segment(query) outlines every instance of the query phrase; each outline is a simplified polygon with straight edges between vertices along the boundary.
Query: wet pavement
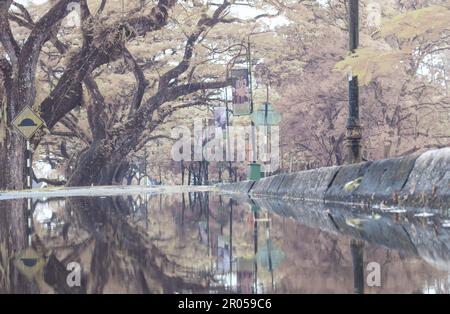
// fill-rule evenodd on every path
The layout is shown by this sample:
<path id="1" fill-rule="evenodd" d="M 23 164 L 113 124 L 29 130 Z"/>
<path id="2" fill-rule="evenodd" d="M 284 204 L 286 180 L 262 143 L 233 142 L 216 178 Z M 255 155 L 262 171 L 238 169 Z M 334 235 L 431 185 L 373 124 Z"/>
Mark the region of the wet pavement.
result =
<path id="1" fill-rule="evenodd" d="M 0 293 L 450 293 L 450 217 L 448 212 L 425 209 L 406 211 L 396 208 L 368 209 L 321 203 L 309 203 L 266 198 L 251 199 L 246 196 L 227 195 L 216 192 L 193 192 L 173 194 L 141 194 L 94 197 L 87 196 L 32 199 L 32 213 L 27 213 L 25 199 L 0 200 Z M 32 230 L 27 230 L 27 222 L 31 217 Z"/>

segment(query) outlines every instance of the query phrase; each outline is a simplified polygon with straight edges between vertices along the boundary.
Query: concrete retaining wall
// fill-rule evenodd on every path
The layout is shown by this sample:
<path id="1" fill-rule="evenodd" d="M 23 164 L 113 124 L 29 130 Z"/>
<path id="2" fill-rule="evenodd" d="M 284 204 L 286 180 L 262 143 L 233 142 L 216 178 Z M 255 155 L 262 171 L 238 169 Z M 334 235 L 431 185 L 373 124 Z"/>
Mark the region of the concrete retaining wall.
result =
<path id="1" fill-rule="evenodd" d="M 255 183 L 255 181 L 243 181 L 239 182 L 230 184 L 219 184 L 218 186 L 221 190 L 229 192 L 240 193 L 249 193 L 251 189 Z"/>
<path id="2" fill-rule="evenodd" d="M 253 195 L 275 195 L 303 199 L 312 199 L 323 198 L 329 186 L 339 169 L 339 167 L 332 167 L 328 168 L 321 168 L 293 174 L 285 174 L 264 178 L 255 183 L 254 187 L 249 191 Z"/>
<path id="3" fill-rule="evenodd" d="M 292 188 L 286 196 L 293 198 L 312 199 L 323 199 L 325 194 L 336 175 L 339 169 L 338 167 L 331 167 L 329 168 L 323 168 L 302 172 L 296 174 L 293 184 Z"/>
<path id="4" fill-rule="evenodd" d="M 375 204 L 383 203 L 387 205 L 402 205 L 415 207 L 450 208 L 450 148 L 446 148 L 427 152 L 423 154 L 416 154 L 398 158 L 337 167 L 329 167 L 289 174 L 283 174 L 262 179 L 256 182 L 248 181 L 222 186 L 223 190 L 246 193 L 253 195 L 264 195 L 300 199 L 337 202 L 359 202 Z"/>
<path id="5" fill-rule="evenodd" d="M 348 165 L 340 167 L 334 179 L 325 193 L 324 199 L 331 201 L 347 201 L 351 202 L 356 201 L 355 194 L 355 190 L 346 189 L 346 185 L 350 182 L 356 182 L 352 185 L 357 189 L 358 184 L 356 183 L 358 179 L 362 179 L 371 163 L 367 162 L 362 164 Z"/>
<path id="6" fill-rule="evenodd" d="M 251 193 L 261 195 L 268 195 L 269 193 L 269 188 L 271 192 L 272 190 L 272 194 L 275 194 L 276 192 L 274 185 L 279 184 L 281 183 L 283 175 L 276 175 L 278 176 L 274 176 L 263 178 L 255 182 L 255 183 L 251 190 Z M 271 184 L 272 185 L 272 189 L 270 189 Z"/>
<path id="7" fill-rule="evenodd" d="M 417 206 L 425 206 L 435 208 L 439 208 L 450 209 L 450 148 L 446 148 L 441 150 L 429 151 L 418 157 L 406 183 L 401 192 L 401 199 L 405 202 Z"/>
<path id="8" fill-rule="evenodd" d="M 416 154 L 400 158 L 377 161 L 370 164 L 362 179 L 361 183 L 355 192 L 360 199 L 366 199 L 371 198 L 372 200 L 377 202 L 391 199 L 395 202 L 402 189 L 406 183 L 419 155 Z"/>

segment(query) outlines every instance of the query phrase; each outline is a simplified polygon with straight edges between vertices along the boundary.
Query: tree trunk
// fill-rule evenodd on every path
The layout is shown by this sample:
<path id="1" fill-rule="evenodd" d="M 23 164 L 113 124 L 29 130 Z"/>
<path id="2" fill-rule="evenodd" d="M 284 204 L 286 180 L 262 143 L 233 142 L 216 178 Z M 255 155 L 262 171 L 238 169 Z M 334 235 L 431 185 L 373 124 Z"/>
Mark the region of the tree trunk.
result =
<path id="1" fill-rule="evenodd" d="M 6 130 L 6 136 L 2 142 L 0 142 L 0 164 L 2 165 L 0 168 L 0 190 L 21 190 L 25 188 L 26 176 L 25 151 L 26 147 L 24 139 L 15 133 L 10 128 L 5 130 L 0 130 L 0 133 Z"/>
<path id="2" fill-rule="evenodd" d="M 114 165 L 107 165 L 99 172 L 101 173 L 100 176 L 99 181 L 95 183 L 93 182 L 92 184 L 101 186 L 112 185 L 113 185 L 114 175 L 116 171 L 116 166 Z"/>
<path id="3" fill-rule="evenodd" d="M 130 185 L 132 185 L 132 183 L 134 176 L 131 175 L 126 178 L 127 179 L 127 183 L 128 187 Z"/>
<path id="4" fill-rule="evenodd" d="M 91 147 L 83 154 L 74 172 L 68 182 L 68 186 L 82 186 L 97 185 L 100 181 L 102 169 L 106 169 L 112 154 L 112 145 L 108 141 L 100 140 L 100 141 L 93 143 Z M 102 182 L 107 182 L 110 178 L 112 183 L 112 172 L 104 171 L 105 176 Z"/>
<path id="5" fill-rule="evenodd" d="M 11 123 L 20 111 L 26 105 L 31 105 L 19 101 L 21 98 L 19 91 L 23 92 L 23 97 L 26 98 L 25 94 L 31 92 L 25 87 L 19 89 L 18 83 L 13 80 L 11 71 L 13 70 L 7 65 L 2 62 L 1 66 L 2 72 L 0 72 L 0 162 L 2 166 L 0 169 L 0 190 L 20 190 L 24 188 L 25 184 L 25 156 L 26 142 L 21 136 L 14 131 Z"/>
<path id="6" fill-rule="evenodd" d="M 117 165 L 115 174 L 113 184 L 118 185 L 122 185 L 125 178 L 130 168 L 130 164 L 126 161 L 122 161 L 121 163 Z"/>
<path id="7" fill-rule="evenodd" d="M 74 172 L 68 182 L 68 186 L 111 185 L 121 185 L 129 169 L 129 163 L 125 161 L 114 162 L 113 160 L 121 159 L 117 156 L 113 156 L 114 147 L 111 141 L 101 140 L 92 144 L 92 145 L 82 156 Z"/>
<path id="8" fill-rule="evenodd" d="M 100 182 L 93 182 L 94 185 L 122 185 L 124 179 L 129 169 L 129 163 L 124 161 L 117 164 L 110 164 L 103 167 L 100 171 L 101 175 L 99 181 Z"/>
<path id="9" fill-rule="evenodd" d="M 186 185 L 191 185 L 192 175 L 192 162 L 189 166 L 188 171 L 188 184 Z"/>

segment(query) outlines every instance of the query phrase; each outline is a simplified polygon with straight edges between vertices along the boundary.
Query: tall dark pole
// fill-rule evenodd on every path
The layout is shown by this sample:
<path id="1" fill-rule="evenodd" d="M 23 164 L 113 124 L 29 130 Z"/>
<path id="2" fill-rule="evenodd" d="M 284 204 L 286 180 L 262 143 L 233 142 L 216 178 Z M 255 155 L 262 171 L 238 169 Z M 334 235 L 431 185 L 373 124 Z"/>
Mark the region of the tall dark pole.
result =
<path id="1" fill-rule="evenodd" d="M 352 264 L 354 280 L 354 294 L 364 294 L 364 283 L 365 285 L 364 278 L 364 241 L 352 239 L 350 244 L 352 259 Z"/>
<path id="2" fill-rule="evenodd" d="M 249 74 L 250 96 L 250 114 L 253 114 L 254 110 L 253 92 L 253 88 L 252 65 L 251 47 L 250 40 L 250 35 L 248 38 L 247 50 L 248 56 L 247 55 L 248 63 Z M 256 139 L 255 128 L 255 124 L 252 119 L 251 124 L 252 132 L 251 136 L 252 136 L 251 140 L 252 144 L 252 165 L 256 164 Z"/>
<path id="3" fill-rule="evenodd" d="M 252 161 L 249 166 L 248 175 L 248 180 L 257 180 L 261 179 L 261 165 L 257 161 L 257 144 L 255 124 L 252 118 L 251 125 L 251 135 L 252 157 Z M 249 75 L 250 97 L 250 114 L 253 114 L 254 110 L 253 87 L 252 64 L 251 46 L 250 39 L 250 35 L 248 36 L 247 53 L 248 65 Z"/>
<path id="4" fill-rule="evenodd" d="M 230 145 L 230 134 L 229 130 L 230 124 L 230 120 L 229 115 L 230 111 L 228 103 L 228 97 L 227 88 L 225 88 L 225 94 L 226 114 L 226 142 L 227 140 L 226 147 L 226 158 L 224 158 L 228 161 L 229 181 L 230 182 L 232 182 L 232 161 L 234 156 L 231 156 L 230 153 L 231 146 Z M 227 71 L 227 81 L 229 78 L 228 69 Z"/>
<path id="5" fill-rule="evenodd" d="M 349 76 L 349 115 L 347 123 L 346 141 L 347 153 L 346 160 L 348 164 L 362 162 L 361 149 L 362 129 L 359 122 L 359 96 L 358 77 L 351 74 Z M 349 49 L 351 53 L 354 53 L 359 44 L 359 0 L 349 0 Z"/>

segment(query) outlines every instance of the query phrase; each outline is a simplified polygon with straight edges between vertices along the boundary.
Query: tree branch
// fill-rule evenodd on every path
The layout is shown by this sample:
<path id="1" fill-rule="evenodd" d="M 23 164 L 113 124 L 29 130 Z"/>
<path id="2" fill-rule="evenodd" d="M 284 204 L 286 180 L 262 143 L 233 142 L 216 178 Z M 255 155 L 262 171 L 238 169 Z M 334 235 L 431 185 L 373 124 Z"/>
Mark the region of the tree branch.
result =
<path id="1" fill-rule="evenodd" d="M 7 103 L 10 103 L 11 92 L 12 80 L 12 68 L 11 64 L 5 59 L 3 58 L 1 59 L 0 60 L 0 70 L 2 73 L 2 77 L 4 82 L 4 86 L 7 97 Z"/>
<path id="2" fill-rule="evenodd" d="M 128 49 L 124 48 L 124 58 L 125 62 L 129 65 L 133 72 L 137 85 L 136 89 L 131 106 L 130 110 L 130 114 L 131 114 L 140 107 L 145 91 L 149 84 L 149 81 L 145 79 L 145 76 L 141 68 L 136 61 Z"/>
<path id="3" fill-rule="evenodd" d="M 72 61 L 52 92 L 41 104 L 42 117 L 50 129 L 63 117 L 80 103 L 82 92 L 80 82 L 95 69 L 109 62 L 116 60 L 119 56 L 123 55 L 123 43 L 139 35 L 143 35 L 149 32 L 159 30 L 167 24 L 169 9 L 175 5 L 176 0 L 159 0 L 158 4 L 153 8 L 148 16 L 141 16 L 128 19 L 104 30 L 96 36 L 95 45 L 84 46 L 80 52 L 72 58 Z"/>
<path id="4" fill-rule="evenodd" d="M 61 124 L 75 134 L 81 140 L 86 144 L 89 146 L 90 145 L 92 141 L 89 135 L 88 135 L 80 128 L 76 122 L 71 119 L 70 115 L 62 118 L 60 122 Z"/>
<path id="5" fill-rule="evenodd" d="M 92 131 L 93 139 L 95 141 L 106 137 L 106 125 L 107 119 L 105 111 L 105 100 L 98 87 L 94 79 L 88 74 L 84 81 L 89 93 L 91 97 L 91 101 L 87 108 L 88 119 L 91 131 Z"/>
<path id="6" fill-rule="evenodd" d="M 230 7 L 231 3 L 226 0 L 217 8 L 211 17 L 204 17 L 198 21 L 197 25 L 197 29 L 191 34 L 187 40 L 185 47 L 184 55 L 182 61 L 176 66 L 164 74 L 159 81 L 159 90 L 166 89 L 169 85 L 170 81 L 178 77 L 183 73 L 189 68 L 191 59 L 193 55 L 195 44 L 202 34 L 206 32 L 207 29 L 213 27 L 222 21 L 221 16 L 226 9 Z"/>
<path id="7" fill-rule="evenodd" d="M 14 69 L 18 66 L 18 60 L 20 52 L 20 48 L 17 43 L 12 33 L 8 18 L 9 14 L 9 9 L 13 1 L 7 0 L 9 1 L 0 1 L 0 40 L 11 62 Z"/>
<path id="8" fill-rule="evenodd" d="M 100 5 L 97 11 L 97 15 L 102 13 L 106 5 L 107 1 L 108 0 L 102 0 Z"/>
<path id="9" fill-rule="evenodd" d="M 21 50 L 18 60 L 19 65 L 18 78 L 18 85 L 21 90 L 15 92 L 21 95 L 14 95 L 17 97 L 21 98 L 20 108 L 26 105 L 32 106 L 34 102 L 36 93 L 35 86 L 35 76 L 38 59 L 44 44 L 50 39 L 55 27 L 59 25 L 62 19 L 68 14 L 67 7 L 70 2 L 79 2 L 79 0 L 61 0 L 54 5 L 35 25 Z"/>

